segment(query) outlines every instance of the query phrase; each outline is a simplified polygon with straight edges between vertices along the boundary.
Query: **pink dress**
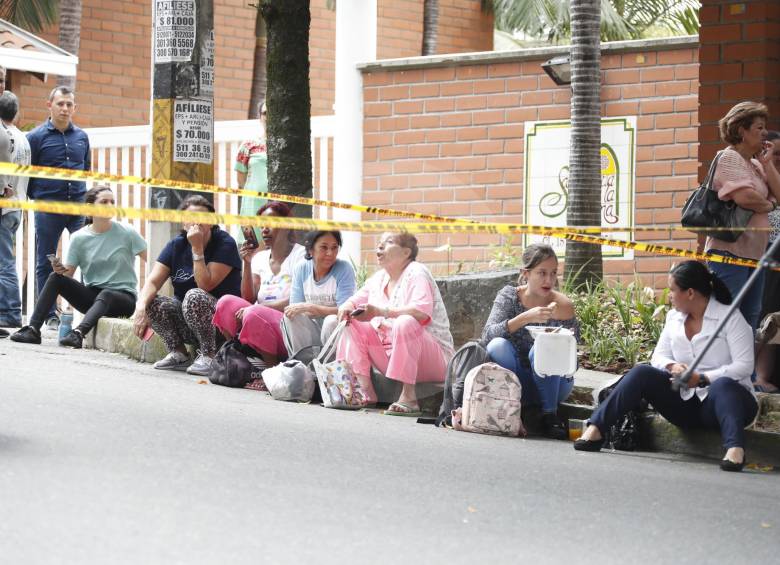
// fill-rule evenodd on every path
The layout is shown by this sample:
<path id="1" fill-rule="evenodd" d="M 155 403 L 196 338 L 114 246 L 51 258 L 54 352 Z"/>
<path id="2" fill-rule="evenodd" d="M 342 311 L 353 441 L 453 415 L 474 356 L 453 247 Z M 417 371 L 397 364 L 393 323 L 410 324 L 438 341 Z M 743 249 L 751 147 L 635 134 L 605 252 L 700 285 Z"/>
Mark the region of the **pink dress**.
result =
<path id="1" fill-rule="evenodd" d="M 752 158 L 749 164 L 735 149 L 728 147 L 722 153 L 716 169 L 713 181 L 713 190 L 717 190 L 720 200 L 733 200 L 733 193 L 744 188 L 751 188 L 767 199 L 770 194 L 763 166 L 756 160 Z M 714 238 L 708 237 L 705 244 L 705 251 L 716 250 L 727 251 L 739 257 L 751 259 L 760 259 L 766 248 L 769 240 L 769 231 L 746 231 L 734 242 L 728 242 Z M 754 213 L 748 223 L 748 227 L 769 228 L 768 213 Z"/>
<path id="2" fill-rule="evenodd" d="M 351 321 L 347 327 L 347 332 L 340 342 L 337 355 L 338 360 L 347 360 L 357 374 L 368 375 L 372 365 L 387 377 L 408 384 L 419 382 L 444 382 L 447 363 L 454 353 L 454 348 L 445 307 L 437 286 L 428 269 L 420 263 L 412 262 L 406 268 L 391 294 L 387 292 L 389 277 L 383 269 L 375 273 L 356 294 L 349 299 L 352 304 L 359 305 L 369 303 L 375 306 L 392 308 L 411 307 L 426 314 L 427 318 L 420 322 L 408 314 L 393 318 L 376 317 L 368 322 Z"/>

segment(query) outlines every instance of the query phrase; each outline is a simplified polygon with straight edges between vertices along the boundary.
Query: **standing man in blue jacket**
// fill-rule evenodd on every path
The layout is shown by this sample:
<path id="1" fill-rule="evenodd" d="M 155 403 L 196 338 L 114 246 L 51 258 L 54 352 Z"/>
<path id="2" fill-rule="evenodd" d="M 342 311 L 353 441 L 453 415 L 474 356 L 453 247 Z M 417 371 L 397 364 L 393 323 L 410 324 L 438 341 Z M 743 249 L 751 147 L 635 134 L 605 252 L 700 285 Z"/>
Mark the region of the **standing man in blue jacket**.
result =
<path id="1" fill-rule="evenodd" d="M 76 109 L 75 93 L 67 86 L 58 86 L 51 91 L 47 105 L 50 112 L 50 118 L 27 135 L 32 155 L 31 165 L 45 166 L 87 171 L 91 169 L 90 145 L 87 133 L 73 124 L 72 119 Z M 41 290 L 53 269 L 47 255 L 56 253 L 59 240 L 65 228 L 72 234 L 84 225 L 84 217 L 35 212 L 36 248 L 36 290 Z M 66 180 L 50 180 L 32 177 L 28 186 L 28 197 L 35 200 L 51 200 L 83 203 L 86 191 L 86 183 L 82 181 Z M 58 324 L 54 308 L 47 317 L 47 326 L 55 328 Z"/>

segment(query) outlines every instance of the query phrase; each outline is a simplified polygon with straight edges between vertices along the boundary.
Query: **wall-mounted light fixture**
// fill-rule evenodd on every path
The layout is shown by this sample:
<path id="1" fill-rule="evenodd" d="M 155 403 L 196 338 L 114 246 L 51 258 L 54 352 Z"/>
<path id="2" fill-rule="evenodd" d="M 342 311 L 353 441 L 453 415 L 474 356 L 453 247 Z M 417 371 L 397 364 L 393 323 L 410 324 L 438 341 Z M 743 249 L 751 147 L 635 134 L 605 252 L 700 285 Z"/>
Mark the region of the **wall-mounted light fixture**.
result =
<path id="1" fill-rule="evenodd" d="M 554 81 L 556 85 L 567 85 L 571 84 L 571 68 L 570 59 L 568 55 L 554 57 L 541 65 L 546 74 Z"/>

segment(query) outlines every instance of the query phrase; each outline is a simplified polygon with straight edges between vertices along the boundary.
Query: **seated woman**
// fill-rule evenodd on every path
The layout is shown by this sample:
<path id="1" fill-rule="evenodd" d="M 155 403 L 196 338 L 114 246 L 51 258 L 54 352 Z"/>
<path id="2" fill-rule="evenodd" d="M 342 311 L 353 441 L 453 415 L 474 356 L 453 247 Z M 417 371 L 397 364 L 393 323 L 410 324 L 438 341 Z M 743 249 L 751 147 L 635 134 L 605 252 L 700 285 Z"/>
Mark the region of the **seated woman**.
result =
<path id="1" fill-rule="evenodd" d="M 237 336 L 240 342 L 249 346 L 259 353 L 266 365 L 271 366 L 277 364 L 280 358 L 285 358 L 287 354 L 280 326 L 284 310 L 289 305 L 292 274 L 295 266 L 304 258 L 305 248 L 295 242 L 289 229 L 264 227 L 261 232 L 265 248 L 262 252 L 245 242 L 239 250 L 244 265 L 241 283 L 241 297 L 226 294 L 217 303 L 213 323 L 227 339 Z M 287 217 L 291 215 L 290 206 L 281 202 L 268 202 L 257 211 L 259 216 Z"/>
<path id="2" fill-rule="evenodd" d="M 649 365 L 638 365 L 631 369 L 594 413 L 582 437 L 574 443 L 574 448 L 583 451 L 598 451 L 602 446 L 604 432 L 630 410 L 638 408 L 642 399 L 646 399 L 665 418 L 679 427 L 700 427 L 720 429 L 726 451 L 721 467 L 724 471 L 741 471 L 744 465 L 744 427 L 750 424 L 759 410 L 750 379 L 754 364 L 753 330 L 738 311 L 732 315 L 685 386 L 676 391 L 672 389 L 670 381 L 684 372 L 711 336 L 724 316 L 732 299 L 728 287 L 700 262 L 686 261 L 673 268 L 669 277 L 670 298 L 673 309 L 668 313 L 665 324 Z"/>
<path id="3" fill-rule="evenodd" d="M 298 263 L 294 269 L 290 299 L 290 303 L 284 310 L 284 316 L 281 322 L 281 328 L 289 356 L 308 364 L 316 355 L 333 331 L 337 323 L 336 315 L 339 307 L 354 293 L 356 286 L 354 270 L 348 262 L 337 258 L 342 242 L 341 234 L 337 231 L 314 231 L 307 234 L 305 241 L 305 260 Z"/>
<path id="4" fill-rule="evenodd" d="M 429 270 L 416 260 L 418 249 L 416 237 L 407 233 L 387 233 L 382 235 L 376 250 L 377 261 L 381 269 L 368 279 L 361 289 L 339 308 L 339 320 L 349 320 L 346 330 L 350 339 L 349 347 L 344 340 L 339 344 L 337 359 L 347 360 L 362 382 L 370 379 L 370 370 L 372 366 L 389 378 L 404 383 L 398 400 L 384 412 L 388 415 L 417 417 L 421 414 L 415 388 L 417 382 L 444 382 L 447 363 L 454 354 L 453 340 L 445 307 L 438 288 Z"/>
<path id="5" fill-rule="evenodd" d="M 542 405 L 543 414 L 542 421 L 543 433 L 548 437 L 562 440 L 567 438 L 567 432 L 557 413 L 558 405 L 568 397 L 573 388 L 573 376 L 554 376 L 540 377 L 533 369 L 534 348 L 532 335 L 525 327 L 530 325 L 561 326 L 572 330 L 579 342 L 579 329 L 572 301 L 557 290 L 558 259 L 553 248 L 545 244 L 532 244 L 525 248 L 522 257 L 522 268 L 518 287 L 508 285 L 499 291 L 482 334 L 482 340 L 486 343 L 489 356 L 496 363 L 514 372 L 522 383 L 522 401 L 524 405 Z"/>
<path id="6" fill-rule="evenodd" d="M 131 226 L 119 223 L 107 218 L 95 217 L 86 219 L 85 226 L 74 234 L 71 240 L 65 264 L 52 256 L 53 272 L 48 278 L 39 296 L 28 326 L 22 328 L 11 336 L 11 340 L 22 343 L 41 343 L 40 329 L 47 314 L 60 296 L 78 311 L 85 314 L 80 324 L 61 339 L 60 345 L 78 349 L 82 347 L 83 338 L 103 316 L 129 317 L 133 312 L 138 281 L 135 269 L 135 257 L 139 256 L 146 260 L 146 241 Z M 115 202 L 113 193 L 108 186 L 98 185 L 89 190 L 84 198 L 86 204 L 113 206 Z M 72 278 L 77 268 L 81 269 L 82 283 Z"/>
<path id="7" fill-rule="evenodd" d="M 138 337 L 143 337 L 149 325 L 161 336 L 169 353 L 154 365 L 155 369 L 184 370 L 193 375 L 208 375 L 216 352 L 215 328 L 211 323 L 218 298 L 228 294 L 239 295 L 241 282 L 241 262 L 235 241 L 227 232 L 214 225 L 185 223 L 182 232 L 169 242 L 161 252 L 139 296 L 135 311 L 135 332 Z M 180 210 L 199 212 L 214 212 L 214 206 L 203 196 L 194 195 L 186 198 L 179 206 Z M 159 296 L 158 292 L 168 278 L 172 283 L 175 297 Z M 191 364 L 185 344 L 197 345 L 198 349 L 197 359 Z"/>

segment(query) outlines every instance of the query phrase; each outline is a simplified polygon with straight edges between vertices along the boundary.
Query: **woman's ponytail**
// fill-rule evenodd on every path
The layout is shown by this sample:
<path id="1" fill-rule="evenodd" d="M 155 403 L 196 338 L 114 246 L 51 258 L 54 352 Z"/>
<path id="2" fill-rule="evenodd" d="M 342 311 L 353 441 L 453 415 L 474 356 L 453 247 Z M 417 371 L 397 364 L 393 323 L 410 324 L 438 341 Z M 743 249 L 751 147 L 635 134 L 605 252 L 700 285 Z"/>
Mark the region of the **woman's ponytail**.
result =
<path id="1" fill-rule="evenodd" d="M 712 289 L 715 299 L 720 303 L 728 305 L 732 303 L 733 299 L 731 292 L 727 286 L 714 272 L 710 271 Z"/>

